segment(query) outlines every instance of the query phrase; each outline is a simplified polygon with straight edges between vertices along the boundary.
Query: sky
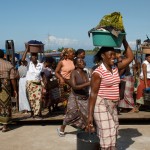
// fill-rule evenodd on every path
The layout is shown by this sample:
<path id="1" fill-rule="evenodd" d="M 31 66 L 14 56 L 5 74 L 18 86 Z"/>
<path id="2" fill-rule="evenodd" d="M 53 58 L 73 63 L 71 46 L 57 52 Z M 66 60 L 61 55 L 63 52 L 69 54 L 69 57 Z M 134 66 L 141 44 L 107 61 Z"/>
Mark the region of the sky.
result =
<path id="1" fill-rule="evenodd" d="M 123 18 L 123 21 L 126 33 L 126 37 L 132 49 L 136 49 L 136 40 L 140 38 L 142 43 L 146 39 L 146 35 L 150 36 L 150 17 L 149 13 L 150 7 L 150 0 L 111 0 L 108 1 L 104 0 L 0 0 L 0 48 L 5 48 L 5 40 L 14 40 L 15 48 L 16 51 L 21 51 L 25 49 L 25 43 L 31 40 L 35 40 L 42 41 L 45 45 L 45 50 L 50 49 L 57 49 L 63 47 L 71 47 L 75 49 L 82 48 L 86 50 L 94 48 L 92 40 L 92 37 L 88 38 L 88 31 L 97 25 L 104 15 L 109 14 L 113 12 L 120 12 Z"/>

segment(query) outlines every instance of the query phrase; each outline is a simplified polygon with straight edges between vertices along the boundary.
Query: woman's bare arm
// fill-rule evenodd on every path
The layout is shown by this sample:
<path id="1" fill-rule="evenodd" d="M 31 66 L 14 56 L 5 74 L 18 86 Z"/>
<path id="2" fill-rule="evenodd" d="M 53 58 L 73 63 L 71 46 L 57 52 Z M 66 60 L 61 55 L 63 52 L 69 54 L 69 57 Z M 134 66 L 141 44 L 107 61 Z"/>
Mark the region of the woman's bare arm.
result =
<path id="1" fill-rule="evenodd" d="M 89 100 L 88 113 L 88 127 L 90 128 L 91 126 L 92 123 L 93 125 L 93 117 L 94 109 L 96 101 L 99 88 L 101 83 L 101 79 L 98 73 L 94 73 L 93 75 L 92 73 L 91 84 L 91 91 Z M 91 129 L 88 130 L 90 131 Z"/>
<path id="2" fill-rule="evenodd" d="M 56 76 L 59 80 L 61 84 L 65 83 L 65 82 L 60 73 L 62 65 L 62 61 L 58 61 L 60 62 L 58 63 L 56 69 L 55 70 L 55 74 Z"/>
<path id="3" fill-rule="evenodd" d="M 145 88 L 148 88 L 147 77 L 147 65 L 145 64 L 143 64 L 142 67 L 144 80 L 145 86 Z"/>
<path id="4" fill-rule="evenodd" d="M 128 65 L 133 61 L 134 57 L 133 53 L 127 41 L 125 40 L 127 39 L 123 39 L 123 43 L 125 50 L 126 58 L 125 58 L 120 62 L 118 64 L 118 69 L 122 69 L 126 67 Z"/>
<path id="5" fill-rule="evenodd" d="M 27 43 L 25 46 L 25 52 L 24 52 L 22 57 L 22 61 L 25 61 L 26 57 L 27 54 L 29 49 L 29 45 Z"/>

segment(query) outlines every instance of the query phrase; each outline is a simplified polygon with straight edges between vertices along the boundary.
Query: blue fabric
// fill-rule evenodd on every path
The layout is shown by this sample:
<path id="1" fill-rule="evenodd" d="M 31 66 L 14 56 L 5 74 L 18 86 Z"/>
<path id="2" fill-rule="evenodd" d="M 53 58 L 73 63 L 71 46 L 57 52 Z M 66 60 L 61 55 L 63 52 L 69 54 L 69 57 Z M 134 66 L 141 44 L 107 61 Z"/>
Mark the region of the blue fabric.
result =
<path id="1" fill-rule="evenodd" d="M 119 77 L 122 79 L 125 77 L 125 74 L 124 74 Z"/>
<path id="2" fill-rule="evenodd" d="M 28 41 L 28 44 L 44 44 L 40 41 L 35 40 L 32 40 Z"/>
<path id="3" fill-rule="evenodd" d="M 6 54 L 6 50 L 5 49 L 1 49 L 4 53 L 5 54 Z"/>
<path id="4" fill-rule="evenodd" d="M 147 92 L 150 92 L 150 87 L 148 88 L 143 89 Z"/>

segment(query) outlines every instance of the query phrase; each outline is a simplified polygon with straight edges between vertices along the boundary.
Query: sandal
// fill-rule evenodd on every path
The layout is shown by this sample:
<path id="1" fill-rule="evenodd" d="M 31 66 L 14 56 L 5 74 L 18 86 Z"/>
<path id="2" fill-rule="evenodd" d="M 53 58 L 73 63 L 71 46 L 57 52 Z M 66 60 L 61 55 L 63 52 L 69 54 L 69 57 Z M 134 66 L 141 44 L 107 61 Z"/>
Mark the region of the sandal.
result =
<path id="1" fill-rule="evenodd" d="M 60 128 L 57 128 L 57 132 L 60 137 L 64 137 L 65 135 L 65 133 L 61 131 L 60 132 Z"/>
<path id="2" fill-rule="evenodd" d="M 135 107 L 130 111 L 128 112 L 131 113 L 138 113 L 139 111 L 140 110 L 136 107 Z"/>
<path id="3" fill-rule="evenodd" d="M 43 118 L 39 116 L 34 116 L 32 117 L 36 120 L 42 120 Z"/>

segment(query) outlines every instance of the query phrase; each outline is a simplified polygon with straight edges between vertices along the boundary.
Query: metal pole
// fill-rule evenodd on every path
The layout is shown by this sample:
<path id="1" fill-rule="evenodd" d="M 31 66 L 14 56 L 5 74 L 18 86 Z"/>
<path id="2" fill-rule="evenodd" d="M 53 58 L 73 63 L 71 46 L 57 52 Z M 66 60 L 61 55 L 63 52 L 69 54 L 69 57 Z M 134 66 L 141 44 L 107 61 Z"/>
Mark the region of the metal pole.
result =
<path id="1" fill-rule="evenodd" d="M 140 43 L 141 45 L 141 41 L 142 40 L 138 39 L 136 41 L 136 49 L 137 47 L 136 56 L 137 61 L 138 59 L 139 47 Z M 140 60 L 142 63 L 142 54 Z"/>

